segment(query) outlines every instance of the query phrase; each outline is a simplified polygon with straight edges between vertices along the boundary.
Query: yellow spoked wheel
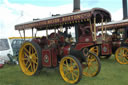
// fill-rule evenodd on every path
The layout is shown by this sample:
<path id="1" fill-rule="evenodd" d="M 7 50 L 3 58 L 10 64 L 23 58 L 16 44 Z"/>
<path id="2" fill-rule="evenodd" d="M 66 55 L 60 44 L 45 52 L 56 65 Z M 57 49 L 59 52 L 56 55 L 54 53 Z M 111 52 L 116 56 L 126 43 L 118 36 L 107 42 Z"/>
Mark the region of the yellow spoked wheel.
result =
<path id="1" fill-rule="evenodd" d="M 97 55 L 98 57 L 99 55 L 99 47 L 97 46 L 93 46 L 95 47 L 91 47 L 89 51 L 90 52 L 91 52 Z"/>
<path id="2" fill-rule="evenodd" d="M 31 76 L 37 74 L 41 68 L 41 50 L 39 46 L 39 45 L 34 42 L 31 42 L 28 41 L 24 42 L 20 49 L 19 54 L 19 62 L 21 70 L 25 73 L 24 74 Z"/>
<path id="3" fill-rule="evenodd" d="M 83 75 L 90 77 L 94 77 L 95 76 L 100 72 L 101 66 L 100 60 L 99 57 L 97 57 L 94 53 L 88 52 L 87 59 L 86 57 L 86 62 L 83 62 L 82 65 L 83 71 Z"/>
<path id="4" fill-rule="evenodd" d="M 80 80 L 82 76 L 82 68 L 80 63 L 78 59 L 73 56 L 69 56 L 71 55 L 67 56 L 66 56 L 61 59 L 59 67 L 60 73 L 62 77 L 65 81 L 69 83 L 74 84 L 80 81 Z"/>
<path id="5" fill-rule="evenodd" d="M 121 64 L 128 64 L 128 48 L 126 47 L 121 47 L 117 49 L 115 53 L 115 57 L 118 63 L 119 62 Z"/>

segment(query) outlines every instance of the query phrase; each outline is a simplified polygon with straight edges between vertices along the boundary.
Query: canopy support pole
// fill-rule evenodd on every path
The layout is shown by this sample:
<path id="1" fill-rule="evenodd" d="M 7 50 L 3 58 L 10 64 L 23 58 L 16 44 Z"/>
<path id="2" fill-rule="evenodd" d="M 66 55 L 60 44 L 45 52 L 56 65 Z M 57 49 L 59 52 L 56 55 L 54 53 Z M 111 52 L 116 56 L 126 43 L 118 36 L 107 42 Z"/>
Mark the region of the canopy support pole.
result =
<path id="1" fill-rule="evenodd" d="M 103 28 L 104 30 L 103 25 L 103 17 L 101 21 L 102 29 L 102 37 L 104 41 L 106 39 L 104 39 Z"/>
<path id="2" fill-rule="evenodd" d="M 33 27 L 32 29 L 32 40 L 33 38 Z"/>
<path id="3" fill-rule="evenodd" d="M 96 18 L 94 18 L 94 41 L 96 41 Z"/>
<path id="4" fill-rule="evenodd" d="M 48 40 L 48 29 L 46 27 L 46 37 Z"/>
<path id="5" fill-rule="evenodd" d="M 106 26 L 105 27 L 105 31 L 107 35 L 107 33 Z M 105 25 L 107 25 L 107 21 L 106 19 Z"/>
<path id="6" fill-rule="evenodd" d="M 94 42 L 94 34 L 92 33 L 94 33 L 92 29 L 92 26 L 91 19 L 89 20 L 90 24 L 90 29 L 92 34 L 92 38 Z"/>
<path id="7" fill-rule="evenodd" d="M 21 38 L 22 40 L 23 38 L 21 34 L 20 30 L 18 30 Z"/>
<path id="8" fill-rule="evenodd" d="M 37 34 L 37 29 L 36 28 L 35 39 Z"/>
<path id="9" fill-rule="evenodd" d="M 25 30 L 23 30 L 24 38 L 25 41 Z"/>

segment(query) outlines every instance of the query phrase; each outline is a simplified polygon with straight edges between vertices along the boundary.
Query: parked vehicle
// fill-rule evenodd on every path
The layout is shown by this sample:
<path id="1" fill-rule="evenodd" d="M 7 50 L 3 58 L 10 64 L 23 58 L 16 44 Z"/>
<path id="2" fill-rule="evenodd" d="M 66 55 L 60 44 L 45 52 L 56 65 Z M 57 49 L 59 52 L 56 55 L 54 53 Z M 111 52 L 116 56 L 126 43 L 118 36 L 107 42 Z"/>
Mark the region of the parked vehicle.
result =
<path id="1" fill-rule="evenodd" d="M 0 60 L 4 60 L 4 62 L 8 62 L 10 60 L 8 56 L 8 54 L 13 55 L 13 51 L 11 45 L 11 44 L 8 38 L 0 38 Z"/>
<path id="2" fill-rule="evenodd" d="M 46 36 L 42 36 L 41 38 L 33 38 L 32 41 L 27 41 L 23 43 L 20 49 L 19 54 L 19 62 L 21 70 L 25 73 L 23 74 L 25 74 L 30 76 L 38 74 L 42 67 L 51 67 L 53 68 L 58 66 L 59 64 L 59 68 L 60 74 L 65 81 L 72 84 L 79 82 L 83 73 L 85 76 L 89 76 L 92 77 L 98 75 L 100 71 L 101 67 L 99 56 L 98 58 L 95 54 L 88 51 L 91 47 L 101 44 L 97 42 L 97 38 L 96 35 L 97 31 L 96 24 L 98 23 L 102 23 L 106 21 L 110 21 L 111 19 L 110 13 L 104 9 L 98 8 L 92 8 L 94 9 L 71 13 L 63 15 L 55 16 L 52 17 L 39 20 L 25 23 L 16 25 L 15 29 L 19 31 L 23 31 L 24 35 L 24 40 L 25 38 L 25 30 L 30 29 L 32 29 L 32 37 L 34 36 L 33 29 L 35 29 L 38 31 L 46 31 Z M 71 27 L 76 27 L 72 30 L 75 30 L 75 42 L 71 39 L 73 39 L 71 35 L 68 31 Z M 48 34 L 49 29 L 50 30 L 55 30 L 52 34 Z"/>
<path id="3" fill-rule="evenodd" d="M 118 63 L 119 62 L 121 64 L 128 64 L 128 34 L 126 30 L 128 26 L 128 19 L 124 20 L 123 20 L 112 22 L 110 22 L 103 25 L 105 26 L 100 26 L 102 25 L 97 26 L 97 28 L 100 32 L 101 30 L 101 36 L 96 36 L 99 38 L 99 42 L 101 38 L 101 40 L 102 44 L 98 46 L 93 47 L 89 50 L 92 52 L 96 54 L 97 55 L 99 55 L 99 57 L 104 56 L 106 56 L 103 58 L 108 58 L 112 55 L 110 54 L 115 54 L 115 57 Z M 108 34 L 108 31 L 112 32 L 111 33 L 111 35 Z"/>
<path id="4" fill-rule="evenodd" d="M 21 46 L 24 41 L 23 39 L 13 39 L 12 43 L 11 44 L 13 50 L 14 56 L 17 56 L 17 58 L 19 54 L 19 50 Z"/>

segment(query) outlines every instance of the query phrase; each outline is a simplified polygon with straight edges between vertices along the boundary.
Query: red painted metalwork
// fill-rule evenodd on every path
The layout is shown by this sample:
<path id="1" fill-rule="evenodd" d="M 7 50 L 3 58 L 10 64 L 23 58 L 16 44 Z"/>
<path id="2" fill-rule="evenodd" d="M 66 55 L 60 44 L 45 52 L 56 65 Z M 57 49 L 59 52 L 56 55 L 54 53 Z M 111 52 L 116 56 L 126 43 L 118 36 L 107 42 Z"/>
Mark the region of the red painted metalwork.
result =
<path id="1" fill-rule="evenodd" d="M 95 44 L 93 43 L 80 43 L 76 44 L 75 50 L 76 49 L 77 50 L 81 50 L 81 49 L 86 47 L 93 46 Z"/>
<path id="2" fill-rule="evenodd" d="M 42 50 L 42 55 L 43 53 L 42 58 L 42 65 L 47 67 L 51 67 L 51 51 L 50 50 L 52 49 L 47 49 L 49 50 Z"/>
<path id="3" fill-rule="evenodd" d="M 57 66 L 57 57 L 58 53 L 57 49 L 52 48 L 51 50 L 52 56 L 52 66 L 55 67 Z"/>
<path id="4" fill-rule="evenodd" d="M 101 45 L 102 53 L 100 54 L 104 55 L 108 55 L 112 54 L 112 47 L 110 43 L 104 43 Z"/>
<path id="5" fill-rule="evenodd" d="M 79 42 L 82 43 L 82 42 L 86 43 L 90 43 L 93 42 L 92 36 L 80 36 L 79 38 Z"/>
<path id="6" fill-rule="evenodd" d="M 62 48 L 63 52 L 63 56 L 69 55 L 70 51 L 70 45 L 66 46 Z"/>
<path id="7" fill-rule="evenodd" d="M 89 43 L 93 42 L 92 35 L 90 28 L 90 24 L 88 23 L 79 25 L 80 27 L 81 34 L 80 32 L 79 34 L 80 38 L 79 36 L 79 42 L 82 43 L 80 42 Z"/>

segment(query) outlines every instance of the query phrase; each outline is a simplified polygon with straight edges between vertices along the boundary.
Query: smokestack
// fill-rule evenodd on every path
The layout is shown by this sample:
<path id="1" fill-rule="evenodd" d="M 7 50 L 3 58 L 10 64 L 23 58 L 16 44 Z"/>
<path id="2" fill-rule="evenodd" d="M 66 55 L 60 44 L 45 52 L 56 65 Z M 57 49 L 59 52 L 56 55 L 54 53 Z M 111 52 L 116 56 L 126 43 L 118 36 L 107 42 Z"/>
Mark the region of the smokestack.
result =
<path id="1" fill-rule="evenodd" d="M 73 3 L 74 7 L 72 8 L 74 8 L 73 11 L 74 12 L 80 11 L 80 0 L 74 0 L 74 5 Z M 76 42 L 78 42 L 78 37 L 79 39 L 78 35 L 79 36 L 78 30 L 79 28 L 78 24 L 75 24 L 75 34 Z"/>
<path id="2" fill-rule="evenodd" d="M 74 7 L 73 12 L 80 11 L 80 0 L 74 0 Z"/>
<path id="3" fill-rule="evenodd" d="M 127 0 L 122 0 L 123 10 L 123 19 L 127 19 L 128 18 L 127 7 Z M 127 40 L 128 36 L 128 27 L 126 27 L 125 30 L 125 37 Z"/>
<path id="4" fill-rule="evenodd" d="M 122 0 L 123 4 L 123 19 L 126 19 L 128 17 L 127 8 L 127 0 Z"/>

